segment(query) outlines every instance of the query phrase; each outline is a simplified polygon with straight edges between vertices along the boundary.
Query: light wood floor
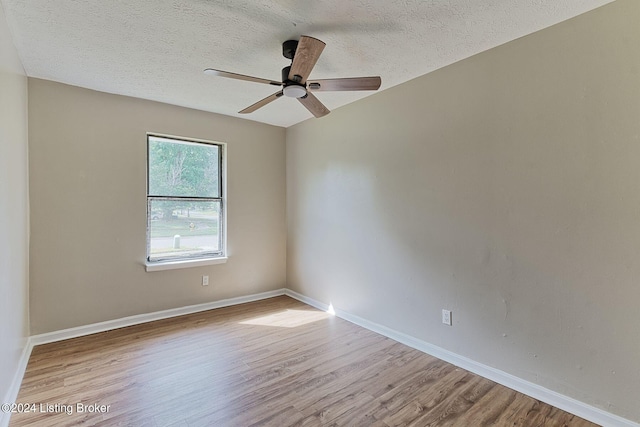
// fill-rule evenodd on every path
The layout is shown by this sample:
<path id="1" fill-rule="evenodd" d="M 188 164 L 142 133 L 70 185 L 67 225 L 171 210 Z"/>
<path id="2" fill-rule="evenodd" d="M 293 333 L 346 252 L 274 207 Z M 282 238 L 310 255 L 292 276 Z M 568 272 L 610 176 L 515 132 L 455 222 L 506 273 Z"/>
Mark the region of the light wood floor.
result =
<path id="1" fill-rule="evenodd" d="M 80 425 L 123 426 L 364 426 L 594 426 L 589 422 L 345 321 L 328 315 L 287 297 L 277 298 L 149 323 L 35 347 L 31 356 L 17 402 L 48 405 L 69 405 L 73 413 L 23 413 L 12 415 L 11 426 L 70 426 Z M 77 413 L 76 403 L 110 405 L 107 413 Z M 52 406 L 53 410 L 63 411 L 68 408 Z"/>

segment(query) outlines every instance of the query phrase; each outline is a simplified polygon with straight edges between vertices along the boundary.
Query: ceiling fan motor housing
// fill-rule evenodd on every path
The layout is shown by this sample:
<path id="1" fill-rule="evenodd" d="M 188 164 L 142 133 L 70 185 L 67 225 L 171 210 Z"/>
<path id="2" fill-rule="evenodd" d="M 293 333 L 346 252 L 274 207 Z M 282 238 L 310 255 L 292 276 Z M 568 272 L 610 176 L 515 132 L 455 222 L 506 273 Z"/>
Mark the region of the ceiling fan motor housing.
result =
<path id="1" fill-rule="evenodd" d="M 292 66 L 288 66 L 283 68 L 281 73 L 283 85 L 291 82 L 289 79 L 289 74 L 291 67 Z"/>

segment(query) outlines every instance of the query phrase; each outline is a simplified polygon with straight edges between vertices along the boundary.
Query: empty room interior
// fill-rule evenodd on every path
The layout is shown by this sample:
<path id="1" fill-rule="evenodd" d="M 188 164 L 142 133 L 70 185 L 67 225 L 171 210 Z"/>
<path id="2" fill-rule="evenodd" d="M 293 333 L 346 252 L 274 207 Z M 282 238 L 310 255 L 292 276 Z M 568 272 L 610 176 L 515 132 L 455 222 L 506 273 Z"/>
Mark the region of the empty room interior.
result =
<path id="1" fill-rule="evenodd" d="M 311 2 L 170 0 L 125 2 L 0 0 L 0 399 L 0 426 L 392 426 L 640 426 L 640 2 L 636 0 L 342 1 Z"/>

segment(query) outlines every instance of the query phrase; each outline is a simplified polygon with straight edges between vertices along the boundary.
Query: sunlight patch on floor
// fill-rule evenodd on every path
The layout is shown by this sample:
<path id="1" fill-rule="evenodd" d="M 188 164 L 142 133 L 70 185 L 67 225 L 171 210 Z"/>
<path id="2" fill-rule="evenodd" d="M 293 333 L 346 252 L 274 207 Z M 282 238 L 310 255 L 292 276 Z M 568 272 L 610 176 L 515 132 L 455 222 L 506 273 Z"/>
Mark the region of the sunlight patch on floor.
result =
<path id="1" fill-rule="evenodd" d="M 252 319 L 240 322 L 240 324 L 252 325 L 269 326 L 292 328 L 304 325 L 331 317 L 332 316 L 328 313 L 312 310 L 299 310 L 287 309 L 287 310 L 273 314 Z"/>
<path id="2" fill-rule="evenodd" d="M 331 315 L 335 315 L 335 313 L 336 315 L 335 310 L 332 304 L 332 303 L 330 303 L 328 309 L 327 308 L 327 313 Z"/>

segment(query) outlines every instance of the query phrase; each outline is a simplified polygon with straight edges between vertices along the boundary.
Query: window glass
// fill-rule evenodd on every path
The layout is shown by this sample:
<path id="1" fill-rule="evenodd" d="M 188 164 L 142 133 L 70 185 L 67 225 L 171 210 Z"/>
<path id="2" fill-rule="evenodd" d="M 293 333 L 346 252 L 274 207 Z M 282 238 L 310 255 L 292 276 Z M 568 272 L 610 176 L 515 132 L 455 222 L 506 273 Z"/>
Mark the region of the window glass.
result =
<path id="1" fill-rule="evenodd" d="M 205 143 L 148 135 L 148 152 L 147 235 L 147 261 L 159 261 L 224 256 L 223 240 L 224 218 L 222 191 L 222 144 Z"/>

